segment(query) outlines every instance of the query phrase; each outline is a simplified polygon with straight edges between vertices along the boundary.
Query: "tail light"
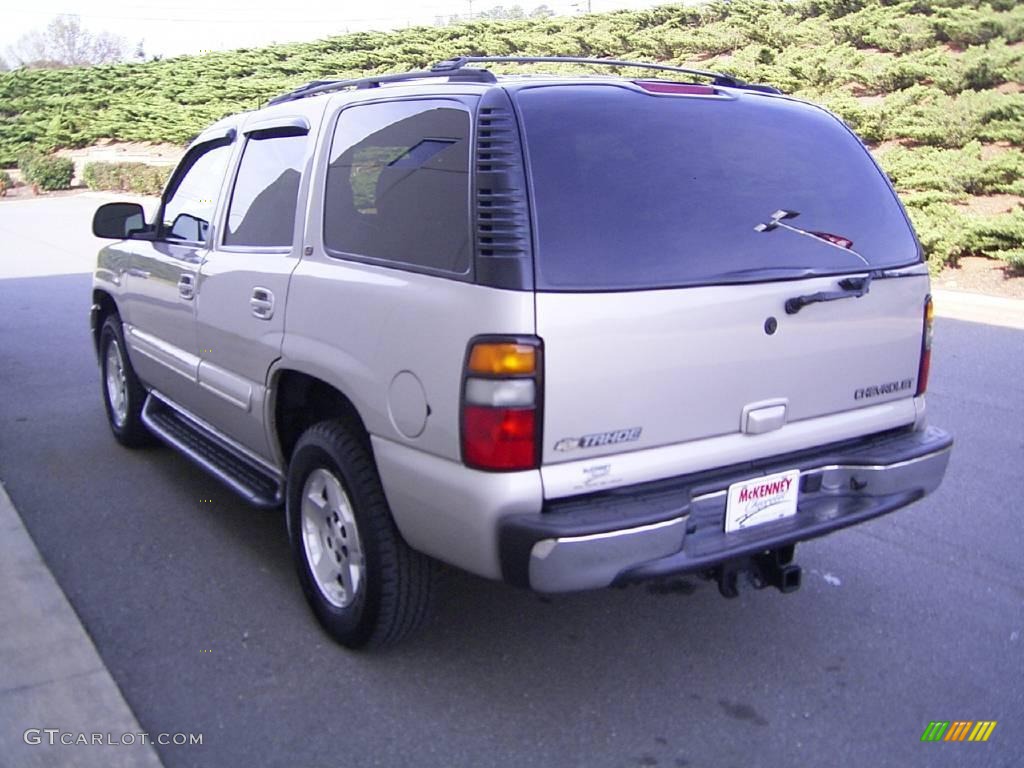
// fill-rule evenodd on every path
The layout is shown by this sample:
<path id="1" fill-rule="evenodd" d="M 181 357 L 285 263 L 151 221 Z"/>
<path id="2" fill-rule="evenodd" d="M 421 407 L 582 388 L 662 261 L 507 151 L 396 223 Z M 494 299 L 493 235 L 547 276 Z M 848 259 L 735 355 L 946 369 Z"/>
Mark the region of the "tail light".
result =
<path id="1" fill-rule="evenodd" d="M 932 298 L 930 294 L 926 299 L 924 309 L 924 318 L 921 351 L 918 374 L 917 396 L 923 395 L 927 388 L 930 369 L 933 332 L 933 305 Z"/>
<path id="2" fill-rule="evenodd" d="M 660 81 L 633 81 L 640 87 L 652 93 L 688 95 L 717 95 L 715 88 L 710 86 L 697 84 L 683 83 Z"/>
<path id="3" fill-rule="evenodd" d="M 511 471 L 533 469 L 539 465 L 540 448 L 541 348 L 540 340 L 534 337 L 497 338 L 487 337 L 473 340 L 469 346 L 463 375 L 461 432 L 463 461 L 467 466 L 488 471 Z"/>

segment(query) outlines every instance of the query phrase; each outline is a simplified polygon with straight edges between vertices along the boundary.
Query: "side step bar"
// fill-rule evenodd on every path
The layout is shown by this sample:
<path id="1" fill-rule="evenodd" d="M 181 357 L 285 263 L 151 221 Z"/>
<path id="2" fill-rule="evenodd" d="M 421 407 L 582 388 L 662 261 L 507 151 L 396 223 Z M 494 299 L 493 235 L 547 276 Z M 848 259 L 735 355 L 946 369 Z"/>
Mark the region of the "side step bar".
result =
<path id="1" fill-rule="evenodd" d="M 283 480 L 279 474 L 198 419 L 155 392 L 150 392 L 142 412 L 142 421 L 156 436 L 191 459 L 238 493 L 251 504 L 264 508 L 281 507 L 284 499 Z"/>

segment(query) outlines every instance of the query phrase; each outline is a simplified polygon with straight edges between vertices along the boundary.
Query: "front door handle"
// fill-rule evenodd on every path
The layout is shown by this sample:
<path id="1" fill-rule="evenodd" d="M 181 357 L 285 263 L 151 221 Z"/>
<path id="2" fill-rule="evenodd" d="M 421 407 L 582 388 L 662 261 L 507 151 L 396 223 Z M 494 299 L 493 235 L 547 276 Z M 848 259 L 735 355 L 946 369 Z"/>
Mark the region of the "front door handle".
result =
<path id="1" fill-rule="evenodd" d="M 186 272 L 181 275 L 178 282 L 178 289 L 180 297 L 186 300 L 192 300 L 195 295 L 195 274 Z"/>
<path id="2" fill-rule="evenodd" d="M 260 287 L 254 287 L 250 301 L 251 310 L 253 315 L 259 319 L 268 320 L 272 318 L 274 311 L 274 294 L 268 289 Z"/>

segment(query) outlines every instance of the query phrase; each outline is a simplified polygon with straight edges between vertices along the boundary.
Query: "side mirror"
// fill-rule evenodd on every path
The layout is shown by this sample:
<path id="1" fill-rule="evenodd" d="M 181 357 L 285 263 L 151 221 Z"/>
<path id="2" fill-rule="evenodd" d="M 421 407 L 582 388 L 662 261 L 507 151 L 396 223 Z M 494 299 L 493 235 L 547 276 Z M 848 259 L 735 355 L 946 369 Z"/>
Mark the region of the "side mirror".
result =
<path id="1" fill-rule="evenodd" d="M 109 203 L 99 207 L 94 215 L 92 226 L 93 233 L 96 237 L 121 240 L 127 239 L 136 233 L 145 232 L 146 226 L 144 211 L 141 205 L 134 203 Z"/>
<path id="2" fill-rule="evenodd" d="M 206 241 L 209 227 L 209 222 L 190 214 L 182 213 L 176 217 L 168 234 L 170 239 L 201 243 Z"/>

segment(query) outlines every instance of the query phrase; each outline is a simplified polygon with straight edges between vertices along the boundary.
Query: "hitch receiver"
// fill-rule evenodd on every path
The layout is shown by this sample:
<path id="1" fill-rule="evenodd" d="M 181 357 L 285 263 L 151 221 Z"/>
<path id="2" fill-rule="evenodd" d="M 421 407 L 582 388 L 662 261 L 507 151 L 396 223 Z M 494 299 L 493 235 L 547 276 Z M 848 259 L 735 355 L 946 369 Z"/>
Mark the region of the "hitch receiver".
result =
<path id="1" fill-rule="evenodd" d="M 727 598 L 738 597 L 738 578 L 741 573 L 746 573 L 752 585 L 758 590 L 771 586 L 784 593 L 796 592 L 801 585 L 802 571 L 800 566 L 792 563 L 795 546 L 789 545 L 740 560 L 724 563 L 715 570 L 713 577 L 717 582 L 720 594 Z"/>

